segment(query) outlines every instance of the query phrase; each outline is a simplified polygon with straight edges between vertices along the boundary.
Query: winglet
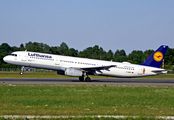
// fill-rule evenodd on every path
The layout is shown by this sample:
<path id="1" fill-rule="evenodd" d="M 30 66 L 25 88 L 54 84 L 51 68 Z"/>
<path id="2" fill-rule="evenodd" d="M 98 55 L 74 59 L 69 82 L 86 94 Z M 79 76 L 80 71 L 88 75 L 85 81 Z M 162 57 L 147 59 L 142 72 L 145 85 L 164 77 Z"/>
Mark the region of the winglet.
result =
<path id="1" fill-rule="evenodd" d="M 160 68 L 163 60 L 165 56 L 166 52 L 168 48 L 168 46 L 163 45 L 161 46 L 148 58 L 142 63 L 140 65 L 148 66 Z"/>

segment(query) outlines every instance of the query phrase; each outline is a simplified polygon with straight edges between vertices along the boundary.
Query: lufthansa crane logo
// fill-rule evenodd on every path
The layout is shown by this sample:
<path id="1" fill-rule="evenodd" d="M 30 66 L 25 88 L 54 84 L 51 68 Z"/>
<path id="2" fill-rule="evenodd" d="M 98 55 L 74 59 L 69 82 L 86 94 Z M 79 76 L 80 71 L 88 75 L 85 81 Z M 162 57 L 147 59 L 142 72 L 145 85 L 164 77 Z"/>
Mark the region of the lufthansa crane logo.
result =
<path id="1" fill-rule="evenodd" d="M 163 54 L 160 52 L 158 51 L 154 53 L 153 57 L 155 61 L 160 62 L 163 58 Z"/>

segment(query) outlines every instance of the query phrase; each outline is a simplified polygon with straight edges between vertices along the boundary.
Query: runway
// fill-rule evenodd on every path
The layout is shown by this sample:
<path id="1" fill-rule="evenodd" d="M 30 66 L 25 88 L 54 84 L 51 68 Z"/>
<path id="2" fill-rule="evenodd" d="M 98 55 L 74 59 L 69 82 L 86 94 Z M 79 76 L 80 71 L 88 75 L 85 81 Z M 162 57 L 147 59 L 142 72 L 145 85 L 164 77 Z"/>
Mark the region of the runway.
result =
<path id="1" fill-rule="evenodd" d="M 8 85 L 104 85 L 121 86 L 174 86 L 174 79 L 123 79 L 125 78 L 119 79 L 92 79 L 92 81 L 90 82 L 81 82 L 76 79 L 47 79 L 29 78 L 0 78 L 0 84 L 3 85 L 3 84 Z"/>

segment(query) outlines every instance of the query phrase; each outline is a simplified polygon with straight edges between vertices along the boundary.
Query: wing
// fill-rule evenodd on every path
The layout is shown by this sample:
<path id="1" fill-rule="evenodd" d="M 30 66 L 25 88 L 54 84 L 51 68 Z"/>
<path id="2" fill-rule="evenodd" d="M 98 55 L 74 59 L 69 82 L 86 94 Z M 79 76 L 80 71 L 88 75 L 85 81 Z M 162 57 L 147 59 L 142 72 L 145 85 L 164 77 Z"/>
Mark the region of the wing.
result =
<path id="1" fill-rule="evenodd" d="M 96 74 L 96 71 L 102 74 L 101 70 L 105 70 L 110 71 L 109 68 L 117 66 L 115 65 L 105 65 L 107 66 L 103 66 L 89 67 L 79 67 L 81 68 L 74 67 L 72 68 L 76 69 L 86 72 L 90 72 L 94 73 L 95 72 Z"/>
<path id="2" fill-rule="evenodd" d="M 84 67 L 80 68 L 80 69 L 88 71 L 93 70 L 108 70 L 109 72 L 109 68 L 117 66 L 115 65 L 106 65 L 108 66 L 104 66 L 90 67 L 86 67 L 82 68 Z"/>

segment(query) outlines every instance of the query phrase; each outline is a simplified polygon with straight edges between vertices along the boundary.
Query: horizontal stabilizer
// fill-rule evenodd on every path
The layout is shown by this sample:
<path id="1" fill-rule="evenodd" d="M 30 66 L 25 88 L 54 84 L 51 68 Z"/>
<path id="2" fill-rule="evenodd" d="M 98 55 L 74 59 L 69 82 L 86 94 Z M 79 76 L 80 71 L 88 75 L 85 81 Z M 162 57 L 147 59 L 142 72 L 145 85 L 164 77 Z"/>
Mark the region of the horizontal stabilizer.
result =
<path id="1" fill-rule="evenodd" d="M 169 71 L 165 70 L 161 69 L 163 70 L 153 70 L 151 71 L 157 74 L 164 74 L 168 72 Z"/>

